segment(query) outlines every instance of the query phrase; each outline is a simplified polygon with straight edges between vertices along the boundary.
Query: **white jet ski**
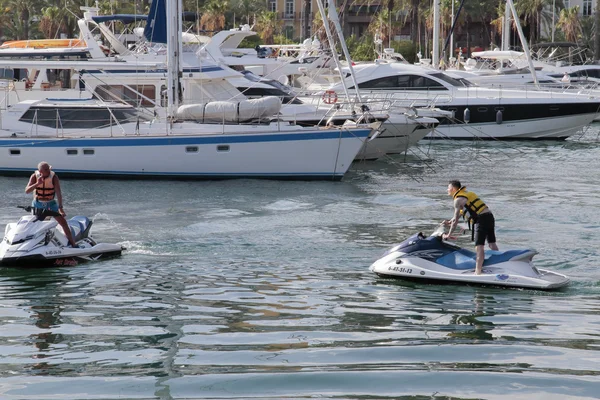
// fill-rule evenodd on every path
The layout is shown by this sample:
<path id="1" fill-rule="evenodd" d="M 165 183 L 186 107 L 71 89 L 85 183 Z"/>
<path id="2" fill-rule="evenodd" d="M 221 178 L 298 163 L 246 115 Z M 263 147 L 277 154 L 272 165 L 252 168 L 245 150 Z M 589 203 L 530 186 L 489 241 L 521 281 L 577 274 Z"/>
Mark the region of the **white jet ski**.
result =
<path id="1" fill-rule="evenodd" d="M 73 266 L 83 262 L 98 260 L 121 255 L 123 249 L 120 245 L 114 244 L 96 243 L 90 235 L 90 230 L 92 222 L 89 218 L 82 216 L 75 216 L 67 221 L 74 239 L 78 247 L 74 248 L 68 246 L 68 241 L 62 229 L 54 218 L 48 218 L 41 220 L 44 216 L 27 215 L 20 218 L 18 222 L 7 224 L 4 237 L 0 246 L 0 267 L 36 267 L 59 266 Z M 19 207 L 30 212 L 32 207 Z"/>
<path id="2" fill-rule="evenodd" d="M 442 232 L 436 230 L 431 236 L 427 237 L 422 233 L 416 234 L 385 252 L 382 257 L 369 266 L 371 271 L 382 277 L 418 281 L 428 281 L 440 283 L 456 283 L 499 286 L 548 290 L 560 288 L 569 284 L 570 280 L 567 276 L 547 270 L 535 268 L 532 259 L 537 252 L 531 249 L 499 251 L 486 250 L 482 273 L 475 276 L 476 253 L 458 246 L 442 239 Z"/>

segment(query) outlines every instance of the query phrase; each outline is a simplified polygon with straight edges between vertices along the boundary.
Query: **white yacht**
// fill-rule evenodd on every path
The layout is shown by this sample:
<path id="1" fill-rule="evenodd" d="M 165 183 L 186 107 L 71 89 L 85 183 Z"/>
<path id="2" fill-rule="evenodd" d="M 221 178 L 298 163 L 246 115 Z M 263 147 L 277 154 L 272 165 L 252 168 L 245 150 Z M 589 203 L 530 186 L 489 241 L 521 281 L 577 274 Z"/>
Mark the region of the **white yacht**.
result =
<path id="1" fill-rule="evenodd" d="M 438 108 L 452 113 L 452 117 L 440 119 L 440 124 L 430 138 L 474 139 L 565 139 L 579 132 L 595 118 L 599 111 L 600 100 L 597 96 L 530 89 L 512 90 L 497 88 L 485 88 L 471 85 L 468 81 L 456 79 L 441 71 L 392 62 L 380 62 L 371 64 L 355 66 L 356 79 L 363 96 L 385 100 L 397 105 L 429 106 L 433 104 Z M 343 93 L 343 85 L 339 83 L 326 89 L 339 93 Z M 346 77 L 346 86 L 353 87 L 352 82 Z"/>

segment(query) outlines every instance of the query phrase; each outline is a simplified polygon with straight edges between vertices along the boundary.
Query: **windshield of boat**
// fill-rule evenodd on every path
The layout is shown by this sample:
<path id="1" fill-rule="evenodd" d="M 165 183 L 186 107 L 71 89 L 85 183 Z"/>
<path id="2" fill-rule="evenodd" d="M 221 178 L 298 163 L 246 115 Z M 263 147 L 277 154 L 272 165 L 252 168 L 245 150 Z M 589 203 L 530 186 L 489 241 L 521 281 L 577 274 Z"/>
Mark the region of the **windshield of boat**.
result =
<path id="1" fill-rule="evenodd" d="M 435 73 L 430 75 L 431 76 L 441 80 L 453 86 L 458 87 L 468 87 L 475 86 L 473 83 L 464 78 L 454 78 L 444 73 Z"/>
<path id="2" fill-rule="evenodd" d="M 245 88 L 238 88 L 242 93 L 248 97 L 277 96 L 281 98 L 284 104 L 304 104 L 296 97 L 298 96 L 292 88 L 276 80 L 262 78 L 249 71 L 242 71 L 246 79 L 252 82 L 261 83 L 272 87 L 270 88 L 251 87 Z"/>

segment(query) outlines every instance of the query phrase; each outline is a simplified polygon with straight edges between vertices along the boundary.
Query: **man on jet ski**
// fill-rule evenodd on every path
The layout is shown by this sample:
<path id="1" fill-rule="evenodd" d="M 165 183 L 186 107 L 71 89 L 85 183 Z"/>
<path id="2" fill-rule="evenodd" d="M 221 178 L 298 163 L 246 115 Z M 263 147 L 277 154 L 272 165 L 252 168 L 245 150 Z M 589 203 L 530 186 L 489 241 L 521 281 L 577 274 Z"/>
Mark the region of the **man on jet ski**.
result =
<path id="1" fill-rule="evenodd" d="M 72 235 L 71 231 L 65 218 L 66 214 L 63 207 L 62 195 L 58 176 L 51 170 L 51 166 L 47 162 L 43 161 L 38 164 L 38 170 L 32 174 L 25 189 L 26 194 L 34 192 L 32 206 L 35 215 L 42 220 L 47 216 L 53 216 L 61 226 L 69 242 L 72 247 L 77 247 Z"/>
<path id="2" fill-rule="evenodd" d="M 454 200 L 454 215 L 452 219 L 442 222 L 446 225 L 450 225 L 449 232 L 441 236 L 445 240 L 452 237 L 452 234 L 458 223 L 459 217 L 462 215 L 469 220 L 469 225 L 472 226 L 473 232 L 472 240 L 475 240 L 476 252 L 476 267 L 475 274 L 481 274 L 485 255 L 483 251 L 486 239 L 491 250 L 499 250 L 496 244 L 495 229 L 495 220 L 491 211 L 487 206 L 475 193 L 467 191 L 465 187 L 457 180 L 453 180 L 449 182 L 447 191 L 449 196 L 452 196 Z"/>

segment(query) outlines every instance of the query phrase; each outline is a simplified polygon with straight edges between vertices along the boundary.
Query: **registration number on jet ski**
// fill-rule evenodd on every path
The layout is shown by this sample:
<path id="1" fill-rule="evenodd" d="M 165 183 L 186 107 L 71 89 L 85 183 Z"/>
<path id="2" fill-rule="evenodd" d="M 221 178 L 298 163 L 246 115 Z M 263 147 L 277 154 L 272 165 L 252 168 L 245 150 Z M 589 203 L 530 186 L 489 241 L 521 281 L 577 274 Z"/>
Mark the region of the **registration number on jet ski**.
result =
<path id="1" fill-rule="evenodd" d="M 62 251 L 60 250 L 50 250 L 45 252 L 46 255 L 58 255 L 62 254 Z"/>
<path id="2" fill-rule="evenodd" d="M 412 269 L 410 268 L 401 267 L 395 266 L 392 266 L 388 267 L 388 270 L 391 271 L 403 273 L 412 274 Z"/>

